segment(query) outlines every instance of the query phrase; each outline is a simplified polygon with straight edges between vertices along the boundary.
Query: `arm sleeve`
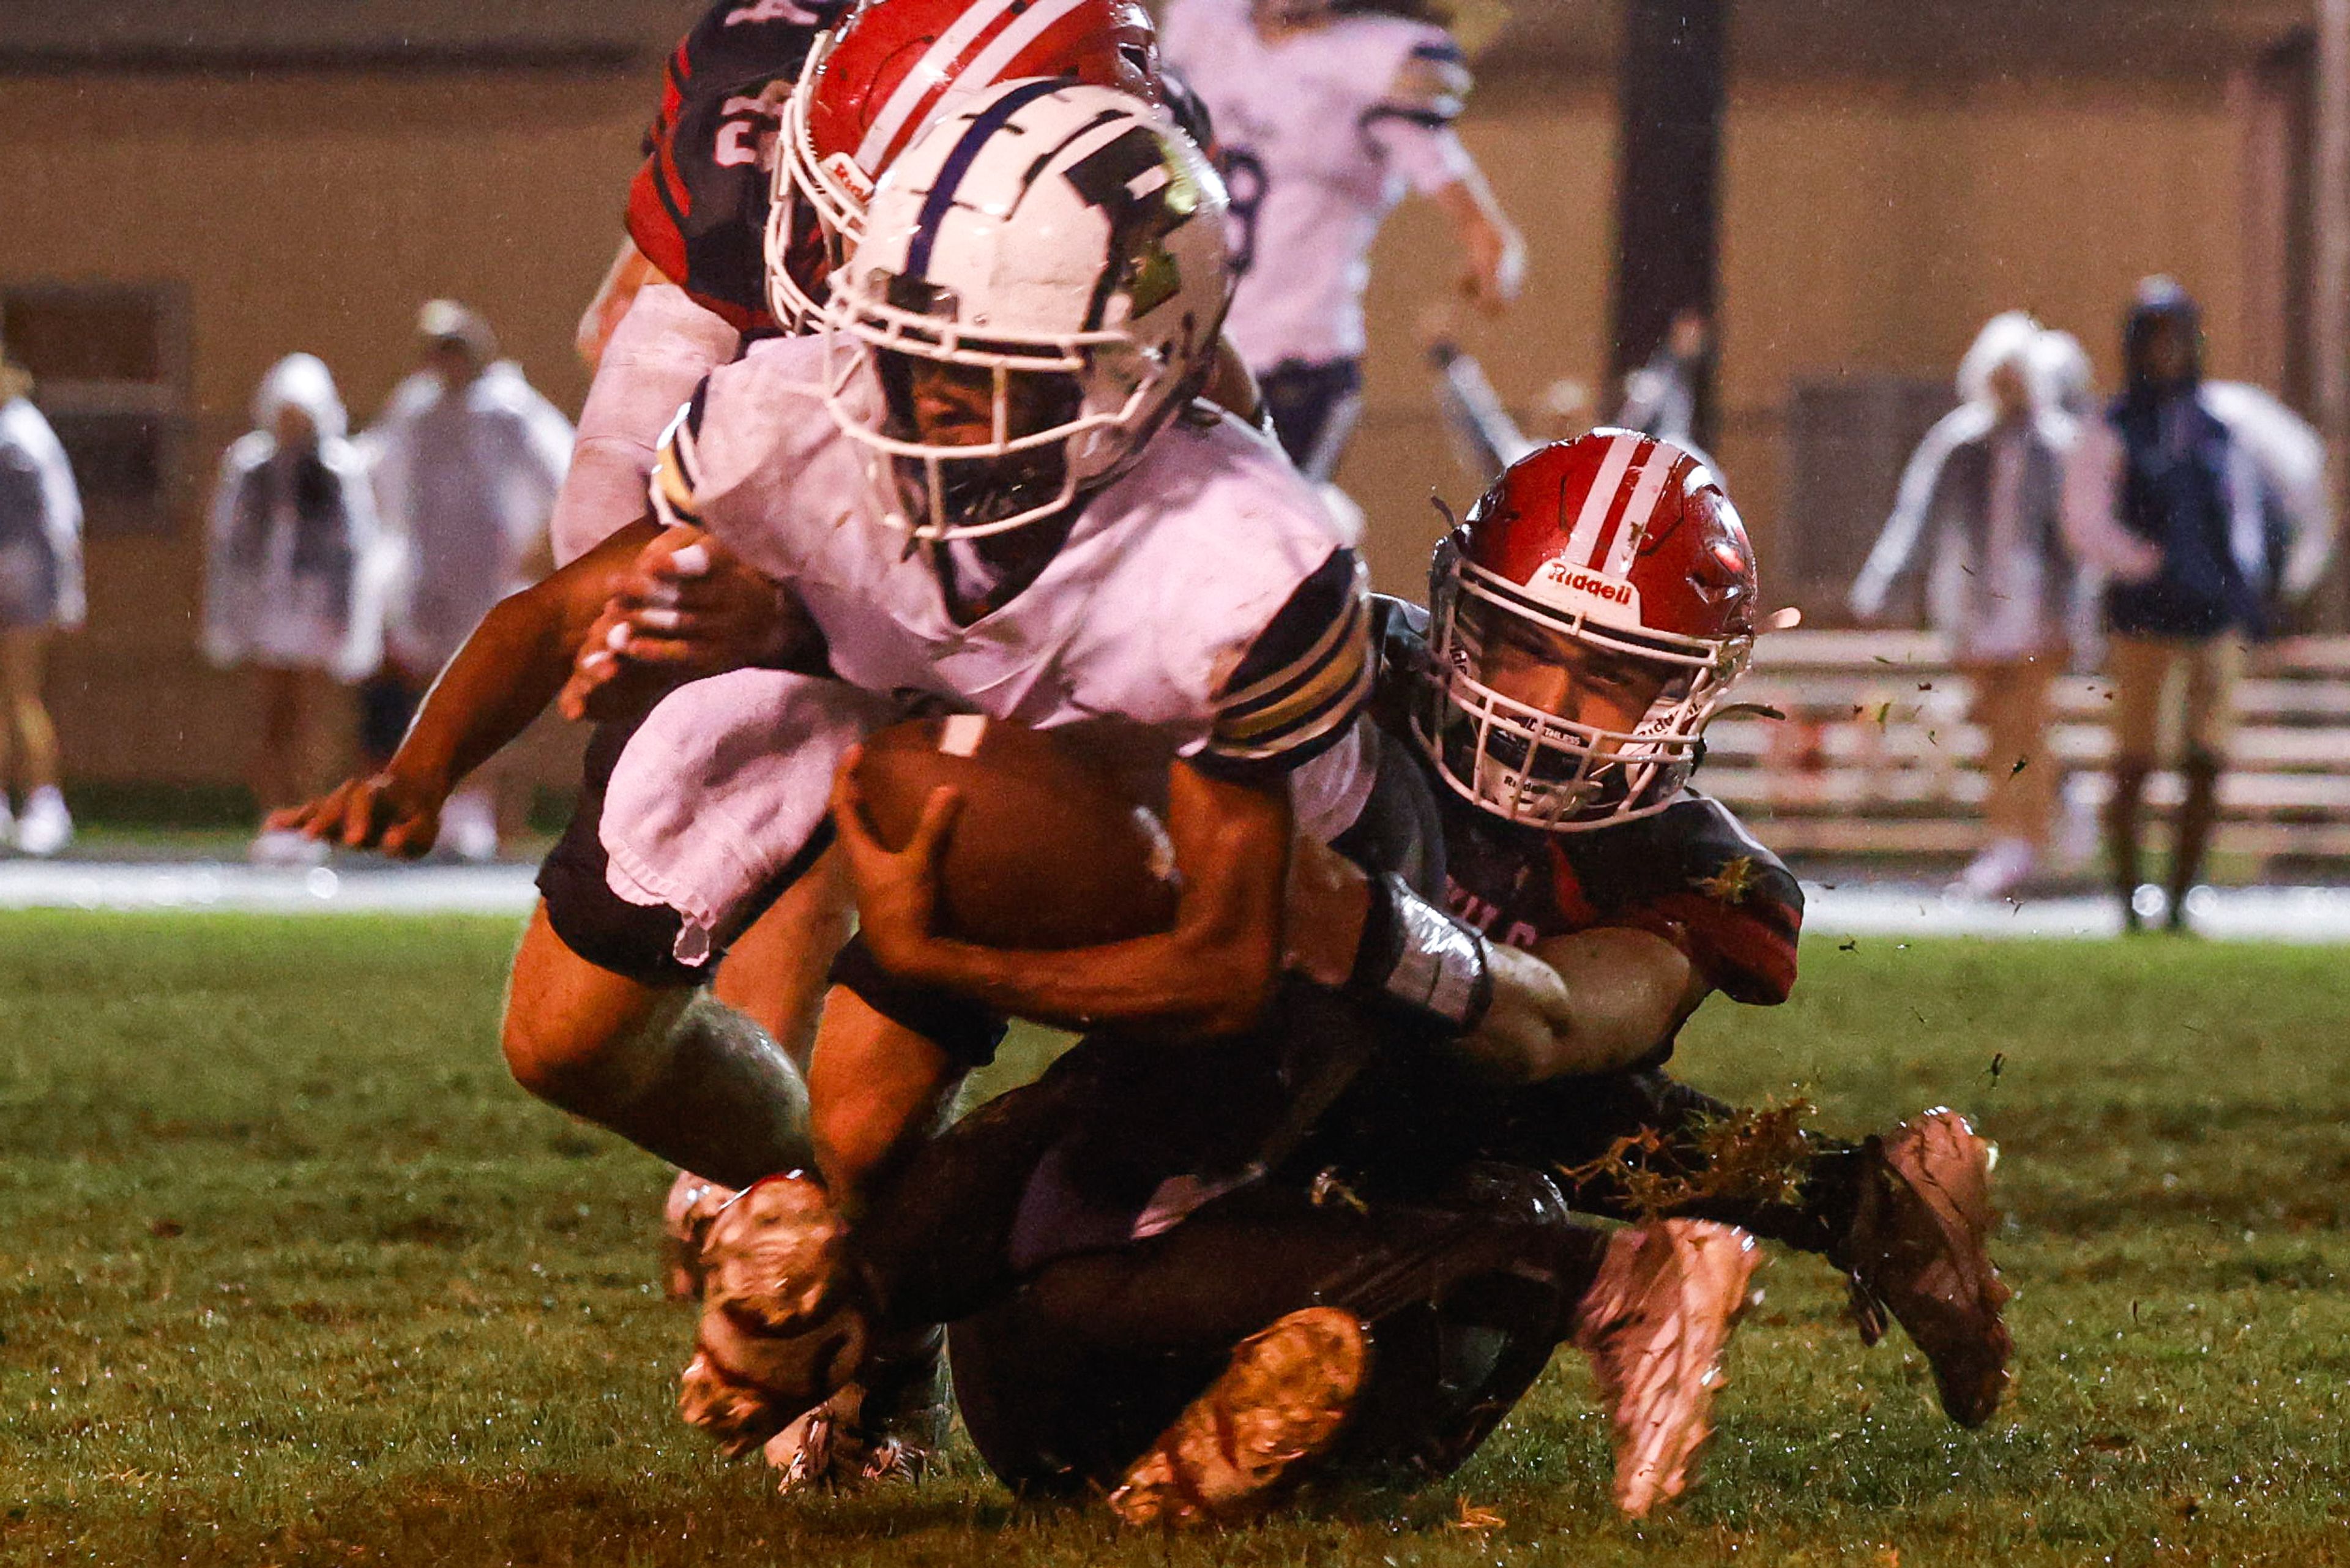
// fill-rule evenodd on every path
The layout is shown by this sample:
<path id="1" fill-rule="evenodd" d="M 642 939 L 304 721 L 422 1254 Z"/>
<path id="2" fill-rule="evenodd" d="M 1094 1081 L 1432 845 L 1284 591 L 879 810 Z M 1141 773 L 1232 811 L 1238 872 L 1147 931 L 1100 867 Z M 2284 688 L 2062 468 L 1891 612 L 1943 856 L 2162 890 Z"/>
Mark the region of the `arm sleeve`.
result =
<path id="1" fill-rule="evenodd" d="M 697 306 L 672 285 L 652 285 L 639 292 L 608 344 L 581 414 L 577 441 L 550 524 L 556 565 L 565 566 L 645 514 L 648 483 L 668 423 L 710 370 L 733 358 L 740 337 L 724 320 Z"/>
<path id="2" fill-rule="evenodd" d="M 2126 578 L 2145 576 L 2150 554 L 2159 565 L 2158 548 L 2130 534 L 2120 523 L 2116 510 L 2123 455 L 2119 436 L 2103 419 L 2086 422 L 2066 462 L 2064 480 L 2063 524 L 2066 545 L 2083 564 Z"/>
<path id="3" fill-rule="evenodd" d="M 1777 1005 L 1789 998 L 1796 977 L 1804 898 L 1800 886 L 1783 865 L 1767 855 L 1731 855 L 1689 867 L 1682 888 L 1659 892 L 1611 913 L 1601 924 L 1648 930 L 1678 947 L 1712 988 L 1737 1002 L 1755 1005 Z"/>
<path id="4" fill-rule="evenodd" d="M 1873 618 L 1882 610 L 1894 587 L 1916 568 L 1918 551 L 1941 472 L 1958 438 L 1955 413 L 1936 423 L 1920 442 L 1903 472 L 1893 510 L 1849 594 L 1848 604 L 1856 615 Z"/>
<path id="5" fill-rule="evenodd" d="M 1443 34 L 1430 30 L 1409 52 L 1382 97 L 1363 113 L 1361 128 L 1386 164 L 1413 192 L 1427 195 L 1467 178 L 1474 172 L 1475 164 L 1453 129 L 1472 82 L 1460 47 Z"/>
<path id="6" fill-rule="evenodd" d="M 671 421 L 657 447 L 649 485 L 650 503 L 656 518 L 664 527 L 705 527 L 699 493 L 700 473 L 697 447 L 708 400 L 710 382 L 706 375 Z"/>
<path id="7" fill-rule="evenodd" d="M 1374 673 L 1368 640 L 1369 611 L 1363 569 L 1352 551 L 1342 548 L 1335 551 L 1295 590 L 1214 693 L 1212 731 L 1187 760 L 1212 777 L 1243 784 L 1270 783 L 1282 778 L 1340 742 L 1368 699 Z"/>

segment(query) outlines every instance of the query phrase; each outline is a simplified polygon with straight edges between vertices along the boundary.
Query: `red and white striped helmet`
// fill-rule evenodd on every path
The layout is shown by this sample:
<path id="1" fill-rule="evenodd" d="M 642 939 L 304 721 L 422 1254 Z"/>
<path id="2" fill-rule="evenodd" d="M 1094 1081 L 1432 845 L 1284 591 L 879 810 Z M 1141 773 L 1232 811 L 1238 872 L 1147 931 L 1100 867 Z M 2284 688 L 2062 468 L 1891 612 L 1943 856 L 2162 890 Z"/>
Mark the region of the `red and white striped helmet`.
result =
<path id="1" fill-rule="evenodd" d="M 1701 756 L 1701 731 L 1748 660 L 1757 627 L 1755 560 L 1743 524 L 1711 470 L 1683 448 L 1632 431 L 1603 429 L 1540 449 L 1511 466 L 1439 547 L 1431 568 L 1432 678 L 1415 725 L 1446 784 L 1482 807 L 1509 819 L 1561 832 L 1597 827 L 1652 814 L 1672 803 Z M 1627 729 L 1607 729 L 1517 701 L 1485 681 L 1487 648 L 1498 631 L 1550 647 L 1575 646 L 1636 661 L 1664 682 L 1642 718 Z"/>
<path id="2" fill-rule="evenodd" d="M 828 276 L 856 243 L 875 182 L 920 132 L 970 99 L 1003 82 L 1029 78 L 1058 78 L 1117 88 L 1159 102 L 1156 28 L 1138 0 L 868 0 L 814 46 L 784 114 L 766 242 L 771 313 L 789 329 L 806 330 L 820 307 L 806 279 Z"/>

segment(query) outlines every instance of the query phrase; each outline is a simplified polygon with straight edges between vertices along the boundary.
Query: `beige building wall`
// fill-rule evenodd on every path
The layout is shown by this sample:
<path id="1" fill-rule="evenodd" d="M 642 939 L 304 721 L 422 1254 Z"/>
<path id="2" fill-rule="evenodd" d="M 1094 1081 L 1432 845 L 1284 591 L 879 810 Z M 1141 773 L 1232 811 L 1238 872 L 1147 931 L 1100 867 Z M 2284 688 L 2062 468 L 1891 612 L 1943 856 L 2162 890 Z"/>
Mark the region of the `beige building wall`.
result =
<path id="1" fill-rule="evenodd" d="M 148 76 L 0 79 L 0 281 L 186 279 L 192 317 L 194 421 L 181 525 L 173 535 L 94 541 L 88 552 L 89 625 L 56 655 L 52 690 L 70 772 L 79 778 L 227 782 L 242 777 L 252 721 L 239 683 L 206 670 L 194 652 L 203 556 L 201 513 L 219 452 L 246 428 L 251 392 L 272 362 L 296 349 L 317 352 L 336 372 L 357 426 L 366 421 L 409 368 L 415 306 L 436 294 L 463 298 L 483 310 L 536 386 L 575 412 L 587 379 L 570 347 L 574 324 L 619 243 L 620 199 L 654 96 L 649 74 L 515 72 L 383 79 L 346 73 L 271 76 L 250 81 Z"/>
<path id="2" fill-rule="evenodd" d="M 2155 81 L 2014 81 L 1937 88 L 1835 78 L 1745 82 L 1733 88 L 1725 140 L 1719 459 L 1758 538 L 1766 586 L 1783 470 L 1783 426 L 1792 382 L 1864 369 L 1946 376 L 1987 317 L 2020 306 L 2081 336 L 2108 386 L 2116 373 L 2118 317 L 2135 281 L 2151 271 L 2174 272 L 2204 301 L 2216 373 L 2246 374 L 2241 131 L 2223 90 Z M 1554 376 L 1597 384 L 1604 369 L 1614 192 L 1612 95 L 1588 85 L 1536 100 L 1523 88 L 1473 113 L 1466 138 L 1534 247 L 1533 283 L 1510 317 L 1464 335 L 1506 400 L 1529 408 Z M 1451 276 L 1444 225 L 1431 212 L 1405 210 L 1383 235 L 1374 273 L 1368 414 L 1341 479 L 1371 514 L 1368 553 L 1382 588 L 1413 591 L 1440 524 L 1426 499 L 1432 489 L 1462 506 L 1478 489 L 1446 448 L 1417 352 L 1415 321 Z"/>
<path id="3" fill-rule="evenodd" d="M 511 72 L 382 79 L 342 72 L 224 80 L 152 76 L 0 79 L 0 280 L 185 278 L 193 319 L 194 479 L 175 535 L 99 542 L 90 552 L 91 627 L 60 650 L 56 693 L 73 773 L 83 778 L 236 779 L 247 741 L 239 693 L 192 653 L 202 555 L 197 511 L 214 455 L 242 429 L 251 387 L 280 354 L 307 348 L 327 358 L 363 421 L 405 369 L 414 304 L 450 294 L 483 307 L 536 382 L 567 409 L 585 392 L 570 332 L 617 239 L 619 200 L 653 92 L 651 65 L 632 72 Z M 2221 88 L 2112 79 L 1914 86 L 1860 78 L 1779 77 L 1735 88 L 1727 135 L 1721 457 L 1769 561 L 1782 479 L 1782 422 L 1792 379 L 1871 369 L 1943 376 L 1987 315 L 2020 304 L 2080 333 L 2110 379 L 2117 311 L 2136 277 L 2173 270 L 2205 298 L 2217 369 L 2238 369 L 2246 267 L 2238 185 L 2242 137 Z M 1615 105 L 1605 79 L 1582 74 L 1556 82 L 1506 80 L 1474 105 L 1465 135 L 1534 247 L 1528 296 L 1503 322 L 1471 324 L 1464 336 L 1506 398 L 1527 406 L 1555 376 L 1596 382 L 1606 359 Z M 1381 588 L 1416 594 L 1440 524 L 1430 493 L 1463 507 L 1479 488 L 1446 447 L 1418 353 L 1418 321 L 1450 286 L 1454 263 L 1440 219 L 1417 203 L 1392 221 L 1376 256 L 1367 412 L 1342 479 L 1370 513 L 1367 554 Z"/>

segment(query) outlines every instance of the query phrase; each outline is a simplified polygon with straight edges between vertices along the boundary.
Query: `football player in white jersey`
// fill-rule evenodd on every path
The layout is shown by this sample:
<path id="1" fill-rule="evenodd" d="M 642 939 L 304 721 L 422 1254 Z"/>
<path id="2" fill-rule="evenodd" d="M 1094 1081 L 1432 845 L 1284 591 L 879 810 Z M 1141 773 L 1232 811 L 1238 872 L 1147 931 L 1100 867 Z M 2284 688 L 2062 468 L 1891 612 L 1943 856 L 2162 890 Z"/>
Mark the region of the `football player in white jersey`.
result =
<path id="1" fill-rule="evenodd" d="M 1492 313 L 1516 296 L 1524 269 L 1522 242 L 1452 128 L 1471 82 L 1461 48 L 1441 24 L 1442 0 L 1170 0 L 1163 17 L 1162 51 L 1212 116 L 1220 161 L 1231 190 L 1237 285 L 1227 332 L 1259 383 L 1284 447 L 1309 478 L 1326 483 L 1335 472 L 1358 409 L 1368 250 L 1385 218 L 1407 192 L 1431 197 L 1454 223 L 1462 256 L 1461 290 Z"/>
<path id="2" fill-rule="evenodd" d="M 920 699 L 1036 727 L 1080 729 L 1165 804 L 1188 889 L 1177 932 L 1068 961 L 964 950 L 960 972 L 916 977 L 1029 1016 L 1114 1018 L 1135 1005 L 1137 975 L 1151 976 L 1151 1011 L 1211 1031 L 1252 1018 L 1272 981 L 1280 889 L 1293 831 L 1334 835 L 1362 804 L 1355 721 L 1367 677 L 1361 572 L 1315 495 L 1260 434 L 1193 397 L 1211 368 L 1226 296 L 1222 191 L 1200 153 L 1148 106 L 1113 90 L 1033 81 L 1003 88 L 926 133 L 884 179 L 853 260 L 835 279 L 827 337 L 765 343 L 710 377 L 664 442 L 654 493 L 667 521 L 700 528 L 789 590 L 823 641 L 848 723 L 876 723 L 874 699 Z M 739 769 L 724 813 L 656 805 L 704 795 L 689 736 L 772 722 L 725 690 L 796 678 L 747 670 L 671 696 L 620 763 L 596 848 L 548 882 L 547 939 L 622 963 L 594 930 L 613 904 L 673 910 L 668 964 L 715 950 L 738 903 L 822 828 L 829 793 L 796 766 L 768 769 L 761 800 Z M 810 1068 L 818 1156 L 836 1184 L 853 1191 L 995 1036 L 987 1024 L 949 1040 L 836 994 Z M 622 658 L 582 663 L 591 687 Z M 699 705 L 710 723 L 671 722 Z"/>
<path id="3" fill-rule="evenodd" d="M 578 836 L 593 843 L 612 767 L 652 698 L 682 680 L 789 657 L 775 587 L 692 529 L 664 529 L 647 514 L 647 483 L 661 432 L 705 373 L 734 358 L 743 337 L 807 330 L 833 254 L 802 232 L 828 213 L 854 218 L 861 196 L 816 204 L 798 193 L 788 160 L 764 176 L 743 154 L 772 151 L 773 93 L 752 93 L 756 83 L 800 71 L 794 109 L 822 132 L 860 146 L 868 121 L 920 88 L 912 112 L 893 121 L 900 137 L 851 169 L 861 189 L 945 106 L 1008 78 L 1063 77 L 1155 92 L 1149 19 L 1129 0 L 1058 0 L 1042 8 L 1000 0 L 898 0 L 844 17 L 800 72 L 820 25 L 841 6 L 714 6 L 676 54 L 652 153 L 630 193 L 629 233 L 671 281 L 637 291 L 608 341 L 590 343 L 600 362 L 552 530 L 562 571 L 498 606 L 442 677 L 390 766 L 277 819 L 312 836 L 408 857 L 430 850 L 448 789 L 526 726 L 558 690 L 596 619 L 617 593 L 628 606 L 634 683 L 599 706 Z M 643 1062 L 536 1085 L 562 1106 L 692 1167 L 765 1170 L 793 1144 L 745 1134 L 712 1148 L 713 1121 L 660 1086 L 667 1073 L 733 1086 L 710 1096 L 752 1105 L 793 1098 L 796 1078 L 724 1010 L 704 1009 L 712 1023 L 702 1070 L 690 1070 L 687 1047 L 660 1073 Z M 717 978 L 714 993 L 805 1063 L 826 968 L 847 933 L 846 895 L 820 860 L 784 889 Z M 519 991 L 535 994 L 541 980 L 525 963 L 515 975 Z M 773 270 L 757 276 L 763 247 Z"/>

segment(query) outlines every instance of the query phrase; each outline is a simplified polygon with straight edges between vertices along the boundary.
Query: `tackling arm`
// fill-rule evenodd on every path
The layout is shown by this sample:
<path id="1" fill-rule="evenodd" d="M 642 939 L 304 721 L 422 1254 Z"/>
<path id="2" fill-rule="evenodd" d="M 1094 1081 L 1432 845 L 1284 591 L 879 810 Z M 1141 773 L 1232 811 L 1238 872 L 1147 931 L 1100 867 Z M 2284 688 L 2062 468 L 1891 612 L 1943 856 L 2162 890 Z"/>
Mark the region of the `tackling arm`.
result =
<path id="1" fill-rule="evenodd" d="M 1538 1049 L 1501 1065 L 1513 1076 L 1531 1083 L 1560 1076 L 1627 1070 L 1668 1043 L 1713 988 L 1708 979 L 1682 950 L 1653 932 L 1636 929 L 1600 927 L 1540 943 L 1529 958 L 1548 967 L 1562 982 L 1570 1006 L 1547 1054 Z"/>
<path id="2" fill-rule="evenodd" d="M 1683 952 L 1660 937 L 1635 929 L 1597 929 L 1547 941 L 1531 954 L 1491 941 L 1482 944 L 1490 1002 L 1470 1016 L 1457 1044 L 1461 1054 L 1482 1071 L 1503 1082 L 1522 1083 L 1621 1070 L 1648 1055 L 1672 1034 L 1711 988 Z M 1431 923 L 1445 919 L 1423 902 L 1418 915 L 1388 919 L 1396 930 L 1377 957 L 1366 953 L 1367 938 L 1379 931 L 1378 900 L 1412 898 L 1407 889 L 1379 888 L 1359 867 L 1323 845 L 1301 841 L 1293 857 L 1287 891 L 1287 966 L 1317 983 L 1362 995 L 1396 997 L 1388 977 L 1426 969 L 1438 961 L 1446 938 Z"/>

